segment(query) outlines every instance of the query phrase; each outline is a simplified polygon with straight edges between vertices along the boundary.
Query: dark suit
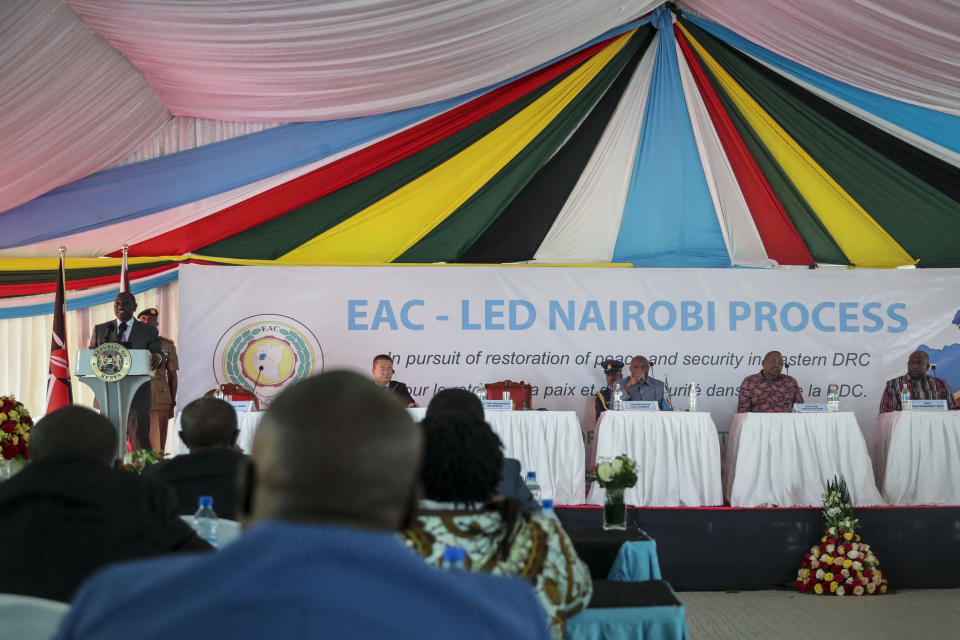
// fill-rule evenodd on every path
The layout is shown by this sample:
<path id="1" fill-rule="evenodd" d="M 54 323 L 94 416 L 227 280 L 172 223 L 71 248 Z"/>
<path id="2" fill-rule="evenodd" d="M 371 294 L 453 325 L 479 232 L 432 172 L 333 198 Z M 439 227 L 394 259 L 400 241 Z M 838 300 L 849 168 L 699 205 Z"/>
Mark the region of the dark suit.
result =
<path id="1" fill-rule="evenodd" d="M 175 497 L 169 488 L 121 470 L 81 462 L 35 461 L 0 486 L 0 546 L 5 550 L 0 571 L 0 592 L 21 594 L 69 602 L 82 582 L 95 571 L 111 563 L 178 551 L 211 550 L 176 513 Z"/>
<path id="2" fill-rule="evenodd" d="M 127 436 L 133 449 L 150 448 L 149 439 L 151 395 L 150 382 L 140 387 L 134 396 L 130 412 L 136 418 L 127 422 Z M 146 349 L 154 353 L 161 353 L 162 346 L 157 328 L 132 319 L 126 324 L 130 325 L 128 340 L 124 344 L 132 349 Z M 92 349 L 108 342 L 118 342 L 118 319 L 95 325 L 88 348 Z"/>
<path id="3" fill-rule="evenodd" d="M 526 512 L 537 511 L 542 508 L 533 496 L 521 475 L 521 466 L 519 460 L 504 457 L 504 462 L 500 481 L 497 486 L 496 493 L 505 497 L 516 499 L 520 504 L 521 509 Z"/>
<path id="4" fill-rule="evenodd" d="M 609 387 L 605 387 L 595 394 L 595 404 L 596 420 L 599 420 L 600 414 L 609 409 L 612 403 L 612 391 Z"/>
<path id="5" fill-rule="evenodd" d="M 144 472 L 144 477 L 157 480 L 172 487 L 177 495 L 180 514 L 193 514 L 197 509 L 199 497 L 203 495 L 213 496 L 214 502 L 214 510 L 219 517 L 236 519 L 237 484 L 239 468 L 244 456 L 241 452 L 231 449 L 211 449 L 178 456 L 172 459 L 148 466 Z"/>
<path id="6" fill-rule="evenodd" d="M 388 385 L 388 389 L 399 397 L 405 405 L 408 405 L 416 402 L 409 392 L 408 388 L 404 383 L 396 381 L 390 381 Z"/>

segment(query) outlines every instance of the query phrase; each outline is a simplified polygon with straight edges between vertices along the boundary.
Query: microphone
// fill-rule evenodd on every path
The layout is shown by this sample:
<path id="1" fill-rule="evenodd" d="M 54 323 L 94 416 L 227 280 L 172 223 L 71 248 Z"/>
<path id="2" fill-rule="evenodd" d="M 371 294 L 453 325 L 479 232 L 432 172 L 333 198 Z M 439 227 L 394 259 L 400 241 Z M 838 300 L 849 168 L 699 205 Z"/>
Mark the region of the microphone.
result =
<path id="1" fill-rule="evenodd" d="M 254 395 L 259 382 L 259 379 L 261 375 L 264 368 L 264 366 L 263 365 L 259 365 L 258 370 L 258 374 L 256 378 L 254 387 L 251 393 Z"/>

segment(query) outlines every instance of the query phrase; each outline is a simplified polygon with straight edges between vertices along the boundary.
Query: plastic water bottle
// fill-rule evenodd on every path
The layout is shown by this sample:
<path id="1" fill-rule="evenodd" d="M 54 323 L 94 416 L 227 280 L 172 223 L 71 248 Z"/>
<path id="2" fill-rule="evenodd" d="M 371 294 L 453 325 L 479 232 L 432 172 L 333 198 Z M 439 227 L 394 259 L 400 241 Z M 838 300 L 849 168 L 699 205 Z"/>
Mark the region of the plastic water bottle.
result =
<path id="1" fill-rule="evenodd" d="M 200 496 L 198 509 L 195 515 L 193 527 L 199 537 L 206 541 L 214 547 L 218 547 L 218 538 L 219 520 L 213 508 L 213 500 L 212 496 Z"/>
<path id="2" fill-rule="evenodd" d="M 554 502 L 552 499 L 543 499 L 542 504 L 542 511 L 543 515 L 550 519 L 556 521 L 554 522 L 561 523 L 553 508 Z"/>
<path id="3" fill-rule="evenodd" d="M 901 391 L 901 411 L 912 411 L 912 403 L 911 396 L 909 390 L 905 389 Z"/>
<path id="4" fill-rule="evenodd" d="M 612 394 L 613 398 L 613 409 L 617 411 L 623 411 L 623 392 L 622 387 L 619 381 L 615 383 Z"/>
<path id="5" fill-rule="evenodd" d="M 839 401 L 838 386 L 835 384 L 829 384 L 827 392 L 827 407 L 829 412 L 839 412 Z"/>
<path id="6" fill-rule="evenodd" d="M 456 546 L 447 546 L 444 550 L 442 564 L 443 567 L 447 569 L 452 569 L 465 570 L 465 560 L 466 554 L 463 548 Z"/>
<path id="7" fill-rule="evenodd" d="M 697 412 L 697 400 L 698 396 L 697 389 L 696 385 L 691 384 L 689 396 L 689 412 Z"/>
<path id="8" fill-rule="evenodd" d="M 484 384 L 481 383 L 478 387 L 476 395 L 483 403 L 487 398 L 487 391 Z"/>
<path id="9" fill-rule="evenodd" d="M 530 470 L 527 474 L 526 486 L 533 496 L 537 504 L 541 504 L 541 496 L 542 494 L 540 485 L 536 482 L 536 473 Z"/>

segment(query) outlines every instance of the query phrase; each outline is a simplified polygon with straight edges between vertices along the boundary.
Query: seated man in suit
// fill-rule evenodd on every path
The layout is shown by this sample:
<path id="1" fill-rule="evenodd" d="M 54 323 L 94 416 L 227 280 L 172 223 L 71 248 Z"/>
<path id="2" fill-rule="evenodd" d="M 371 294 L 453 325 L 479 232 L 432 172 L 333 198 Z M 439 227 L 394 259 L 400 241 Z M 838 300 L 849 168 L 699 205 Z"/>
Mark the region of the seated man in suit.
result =
<path id="1" fill-rule="evenodd" d="M 115 467 L 118 438 L 114 426 L 100 414 L 78 405 L 68 405 L 38 420 L 30 435 L 31 462 L 20 472 L 0 486 L 0 545 L 7 549 L 0 574 L 0 592 L 21 594 L 69 602 L 80 584 L 99 568 L 115 562 L 178 551 L 211 550 L 176 513 L 176 500 L 170 489 Z"/>
<path id="2" fill-rule="evenodd" d="M 642 356 L 635 356 L 630 363 L 630 377 L 623 383 L 624 401 L 657 401 L 660 410 L 665 411 L 673 410 L 665 396 L 665 383 L 648 375 L 651 367 L 648 359 Z"/>
<path id="3" fill-rule="evenodd" d="M 191 453 L 148 466 L 142 475 L 155 479 L 171 486 L 176 491 L 180 514 L 191 514 L 196 511 L 199 497 L 205 495 L 213 496 L 216 514 L 222 518 L 235 519 L 238 473 L 244 454 L 235 446 L 238 434 L 236 410 L 229 404 L 213 397 L 202 397 L 188 404 L 182 413 L 180 437 Z"/>
<path id="4" fill-rule="evenodd" d="M 404 383 L 392 380 L 394 372 L 392 358 L 388 355 L 384 354 L 380 354 L 374 357 L 372 371 L 376 384 L 384 387 L 398 396 L 403 403 L 409 408 L 416 407 L 420 407 L 410 394 L 408 388 Z"/>
<path id="5" fill-rule="evenodd" d="M 256 432 L 243 502 L 254 524 L 241 538 L 214 554 L 139 562 L 113 567 L 97 575 L 82 588 L 61 627 L 58 638 L 91 640 L 127 637 L 135 627 L 137 640 L 167 640 L 188 634 L 189 638 L 311 638 L 420 640 L 424 638 L 518 638 L 541 640 L 548 638 L 547 620 L 530 586 L 518 580 L 468 572 L 438 571 L 405 548 L 396 533 L 415 518 L 423 434 L 391 395 L 355 373 L 340 371 L 313 376 L 288 387 L 272 402 Z M 143 624 L 143 608 L 147 602 L 151 611 L 162 612 Z"/>
<path id="6" fill-rule="evenodd" d="M 447 415 L 464 415 L 469 418 L 485 424 L 483 405 L 477 396 L 463 389 L 449 388 L 440 391 L 433 397 L 427 408 L 426 416 Z M 501 477 L 496 489 L 496 493 L 505 497 L 517 499 L 522 510 L 528 512 L 541 510 L 541 506 L 530 492 L 521 474 L 520 460 L 504 457 Z"/>
<path id="7" fill-rule="evenodd" d="M 157 327 L 137 321 L 133 316 L 137 306 L 134 296 L 127 292 L 121 292 L 115 297 L 114 306 L 115 320 L 95 325 L 87 348 L 92 349 L 109 342 L 117 342 L 130 349 L 146 349 L 152 352 L 152 365 L 155 370 L 162 364 L 162 345 Z M 151 387 L 149 382 L 139 388 L 133 398 L 128 421 L 127 436 L 133 450 L 150 448 L 150 430 Z"/>

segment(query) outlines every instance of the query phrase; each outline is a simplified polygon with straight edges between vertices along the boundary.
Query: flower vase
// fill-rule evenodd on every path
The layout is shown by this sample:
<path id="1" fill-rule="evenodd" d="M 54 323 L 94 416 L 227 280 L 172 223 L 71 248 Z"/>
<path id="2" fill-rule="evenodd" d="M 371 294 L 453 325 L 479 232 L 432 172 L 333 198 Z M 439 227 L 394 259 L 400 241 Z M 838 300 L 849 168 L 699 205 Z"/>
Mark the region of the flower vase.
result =
<path id="1" fill-rule="evenodd" d="M 626 506 L 624 500 L 624 488 L 607 488 L 606 493 L 603 514 L 603 526 L 604 530 L 626 530 Z"/>
<path id="2" fill-rule="evenodd" d="M 26 462 L 23 458 L 18 456 L 18 457 L 8 460 L 0 459 L 0 482 L 7 480 L 22 469 Z"/>

